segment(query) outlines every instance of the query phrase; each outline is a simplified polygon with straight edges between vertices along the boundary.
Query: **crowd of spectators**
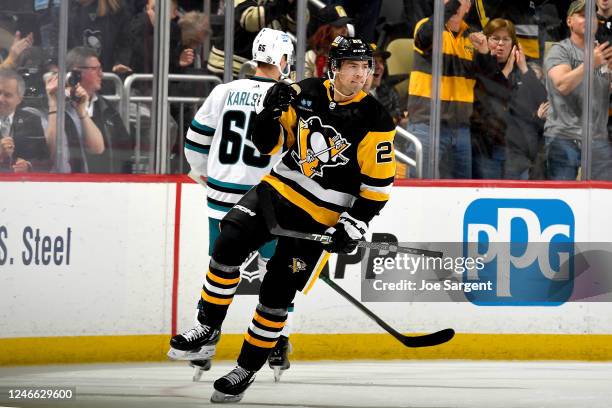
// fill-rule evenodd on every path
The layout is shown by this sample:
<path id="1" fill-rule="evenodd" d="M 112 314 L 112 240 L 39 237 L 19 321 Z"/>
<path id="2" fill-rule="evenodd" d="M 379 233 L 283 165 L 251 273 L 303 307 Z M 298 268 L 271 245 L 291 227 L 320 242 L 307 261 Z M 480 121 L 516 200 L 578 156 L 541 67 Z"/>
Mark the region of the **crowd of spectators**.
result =
<path id="1" fill-rule="evenodd" d="M 585 44 L 585 0 L 511 2 L 507 0 L 445 0 L 442 33 L 442 63 L 437 171 L 441 178 L 532 179 L 580 179 L 582 155 L 584 52 L 593 52 L 594 67 L 591 96 L 592 178 L 610 180 L 612 158 L 610 108 L 610 77 L 612 70 L 612 0 L 597 0 L 595 43 L 591 51 Z M 57 100 L 57 75 L 41 75 L 56 72 L 60 1 L 37 1 L 32 13 L 22 14 L 0 9 L 0 172 L 62 172 L 129 173 L 134 171 L 135 128 L 124 124 L 115 102 L 102 96 L 107 93 L 102 81 L 103 73 L 114 73 L 122 79 L 133 73 L 153 73 L 156 0 L 71 0 L 68 33 L 68 79 L 65 135 L 55 136 Z M 388 110 L 398 126 L 404 127 L 423 144 L 425 170 L 433 159 L 430 130 L 434 25 L 432 0 L 405 0 L 389 14 L 389 3 L 382 0 L 327 0 L 323 9 L 309 3 L 305 77 L 326 77 L 328 47 L 336 35 L 356 35 L 373 44 L 376 67 L 364 90 L 378 99 Z M 224 75 L 223 1 L 212 1 L 211 15 L 203 14 L 201 1 L 171 0 L 169 41 L 170 73 Z M 296 34 L 296 0 L 246 0 L 235 2 L 233 72 L 235 79 L 249 58 L 253 37 L 265 26 Z M 387 61 L 394 57 L 385 47 L 395 38 L 413 38 L 412 67 L 404 76 L 389 75 Z M 171 85 L 171 89 L 182 96 L 204 97 L 211 91 L 207 87 Z M 414 154 L 414 147 L 398 136 L 395 148 L 403 153 Z M 136 87 L 135 94 L 150 95 L 152 84 L 146 82 Z M 408 89 L 401 90 L 395 85 L 410 74 Z M 173 107 L 173 117 L 190 115 Z M 180 152 L 178 144 L 170 151 Z"/>

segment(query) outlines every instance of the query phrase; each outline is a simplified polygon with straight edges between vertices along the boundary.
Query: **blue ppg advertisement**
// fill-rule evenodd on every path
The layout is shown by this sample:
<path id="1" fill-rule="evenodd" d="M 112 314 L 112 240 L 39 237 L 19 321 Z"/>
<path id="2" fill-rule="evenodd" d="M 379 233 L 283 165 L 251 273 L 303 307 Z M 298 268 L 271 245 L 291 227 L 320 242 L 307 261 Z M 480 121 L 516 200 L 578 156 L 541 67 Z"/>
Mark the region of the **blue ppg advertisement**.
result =
<path id="1" fill-rule="evenodd" d="M 569 299 L 573 291 L 574 268 L 573 264 L 575 224 L 573 211 L 564 201 L 557 199 L 477 199 L 468 206 L 464 214 L 463 233 L 463 257 L 484 257 L 484 269 L 467 271 L 463 276 L 463 282 L 492 282 L 494 290 L 465 293 L 469 301 L 477 305 L 502 306 L 553 306 L 561 304 Z"/>

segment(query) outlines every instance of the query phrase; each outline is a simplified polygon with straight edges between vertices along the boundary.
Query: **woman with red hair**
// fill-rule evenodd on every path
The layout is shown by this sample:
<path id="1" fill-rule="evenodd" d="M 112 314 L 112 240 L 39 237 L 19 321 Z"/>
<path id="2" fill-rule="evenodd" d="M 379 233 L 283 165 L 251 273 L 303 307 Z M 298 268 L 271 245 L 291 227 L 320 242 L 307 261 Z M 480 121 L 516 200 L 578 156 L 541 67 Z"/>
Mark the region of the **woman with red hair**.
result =
<path id="1" fill-rule="evenodd" d="M 347 25 L 353 21 L 347 15 L 342 6 L 328 6 L 320 10 L 319 14 L 319 18 L 322 24 L 309 39 L 309 45 L 310 49 L 305 53 L 305 77 L 323 77 L 327 71 L 327 64 L 330 45 L 335 38 L 340 35 L 344 36 L 348 36 L 348 29 Z"/>

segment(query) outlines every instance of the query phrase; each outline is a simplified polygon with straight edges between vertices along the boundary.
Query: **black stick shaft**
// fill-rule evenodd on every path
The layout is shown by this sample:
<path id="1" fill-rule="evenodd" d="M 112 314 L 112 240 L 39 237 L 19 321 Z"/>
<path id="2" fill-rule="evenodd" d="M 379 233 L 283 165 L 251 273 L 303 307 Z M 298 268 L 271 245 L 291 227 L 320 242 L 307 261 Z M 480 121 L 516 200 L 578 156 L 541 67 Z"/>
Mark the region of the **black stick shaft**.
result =
<path id="1" fill-rule="evenodd" d="M 411 348 L 435 346 L 449 341 L 453 338 L 455 333 L 453 329 L 449 328 L 428 334 L 413 336 L 407 336 L 400 333 L 375 314 L 328 277 L 320 274 L 319 278 L 326 282 L 329 286 L 370 318 L 382 328 L 404 345 Z"/>
<path id="2" fill-rule="evenodd" d="M 439 258 L 443 256 L 442 252 L 408 247 L 384 242 L 378 242 L 358 241 L 357 247 L 361 247 L 378 250 L 382 250 L 391 252 L 406 253 L 414 255 L 422 255 L 430 257 Z M 305 233 L 296 231 L 287 230 L 277 227 L 271 230 L 272 233 L 276 235 L 286 236 L 295 238 L 322 242 L 323 243 L 327 243 L 331 242 L 331 236 L 324 234 Z"/>
<path id="3" fill-rule="evenodd" d="M 320 274 L 319 278 L 329 285 L 329 286 L 356 307 L 369 317 L 376 323 L 395 338 L 403 343 L 404 336 L 386 323 L 375 314 L 347 292 L 341 287 L 334 282 L 328 277 Z"/>

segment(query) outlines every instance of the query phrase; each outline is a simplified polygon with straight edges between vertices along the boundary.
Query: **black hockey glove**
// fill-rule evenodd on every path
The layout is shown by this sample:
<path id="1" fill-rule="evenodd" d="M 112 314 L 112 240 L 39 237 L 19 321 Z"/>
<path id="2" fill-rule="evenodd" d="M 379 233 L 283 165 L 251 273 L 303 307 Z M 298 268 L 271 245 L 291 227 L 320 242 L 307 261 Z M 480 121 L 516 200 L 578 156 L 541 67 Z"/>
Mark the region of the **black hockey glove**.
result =
<path id="1" fill-rule="evenodd" d="M 287 111 L 291 102 L 296 98 L 297 93 L 289 84 L 282 82 L 278 82 L 268 90 L 263 101 L 263 112 L 270 114 L 272 118 L 277 119 L 281 116 L 283 112 Z"/>
<path id="2" fill-rule="evenodd" d="M 332 243 L 325 244 L 325 250 L 329 252 L 344 253 L 353 253 L 357 247 L 359 240 L 362 240 L 367 228 L 367 224 L 366 223 L 351 216 L 347 212 L 343 212 L 340 216 L 337 224 L 326 231 L 326 234 L 331 235 L 332 239 Z"/>

